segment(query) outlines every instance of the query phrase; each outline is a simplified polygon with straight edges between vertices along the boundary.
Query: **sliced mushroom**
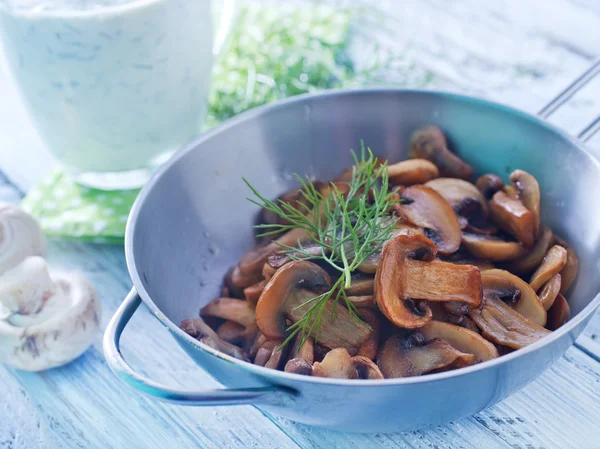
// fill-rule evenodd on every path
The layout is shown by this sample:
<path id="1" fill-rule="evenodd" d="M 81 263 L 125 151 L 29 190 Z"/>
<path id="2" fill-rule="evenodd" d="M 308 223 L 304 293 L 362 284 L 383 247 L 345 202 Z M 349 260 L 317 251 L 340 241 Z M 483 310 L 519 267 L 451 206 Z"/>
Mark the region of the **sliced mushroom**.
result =
<path id="1" fill-rule="evenodd" d="M 375 279 L 375 299 L 380 310 L 387 318 L 399 327 L 408 328 L 418 328 L 430 321 L 432 316 L 431 311 L 426 304 L 421 311 L 411 305 L 410 300 L 453 301 L 463 302 L 477 308 L 481 300 L 481 284 L 480 271 L 475 267 L 466 265 L 462 266 L 435 260 L 436 248 L 433 242 L 421 236 L 399 236 L 388 242 L 384 247 Z"/>
<path id="2" fill-rule="evenodd" d="M 285 372 L 311 376 L 313 369 L 312 365 L 305 360 L 301 358 L 295 358 L 288 360 L 284 368 Z"/>
<path id="3" fill-rule="evenodd" d="M 276 202 L 279 203 L 287 203 L 295 209 L 298 210 L 304 210 L 302 205 L 307 205 L 308 202 L 303 194 L 302 189 L 295 189 L 280 195 Z M 259 222 L 269 224 L 279 224 L 286 225 L 290 223 L 286 220 L 283 220 L 280 216 L 271 211 L 266 209 L 262 209 L 259 216 Z M 318 181 L 313 181 L 313 186 L 318 190 L 326 186 L 326 182 Z"/>
<path id="4" fill-rule="evenodd" d="M 401 199 L 407 203 L 401 205 L 402 211 L 414 225 L 421 227 L 425 229 L 425 236 L 434 241 L 441 255 L 448 255 L 453 253 L 459 249 L 461 238 L 461 232 L 458 220 L 452 208 L 446 200 L 438 193 L 434 190 L 428 187 L 419 185 L 405 188 L 400 192 Z"/>
<path id="5" fill-rule="evenodd" d="M 47 243 L 44 234 L 37 221 L 29 214 L 19 207 L 14 205 L 0 202 L 0 274 L 1 274 L 23 262 L 27 257 L 36 256 L 45 257 L 47 250 Z"/>
<path id="6" fill-rule="evenodd" d="M 247 302 L 252 305 L 256 305 L 257 302 L 267 282 L 265 279 L 260 282 L 245 288 L 243 292 Z"/>
<path id="7" fill-rule="evenodd" d="M 352 358 L 359 377 L 361 379 L 376 380 L 381 379 L 385 379 L 379 368 L 370 358 L 361 355 L 357 355 Z"/>
<path id="8" fill-rule="evenodd" d="M 283 340 L 267 340 L 258 350 L 255 357 L 254 362 L 255 365 L 263 366 L 267 368 L 278 369 L 282 362 L 288 349 L 287 345 L 282 347 Z"/>
<path id="9" fill-rule="evenodd" d="M 244 336 L 245 340 L 250 340 L 254 338 L 258 329 L 257 328 L 254 309 L 251 304 L 246 301 L 232 298 L 218 298 L 205 306 L 201 311 L 201 317 L 215 317 L 233 321 L 243 326 L 246 330 Z"/>
<path id="10" fill-rule="evenodd" d="M 417 184 L 422 184 L 439 176 L 439 171 L 435 164 L 425 159 L 411 159 L 388 165 L 388 178 L 391 185 L 403 185 L 407 186 Z"/>
<path id="11" fill-rule="evenodd" d="M 242 298 L 244 295 L 243 290 L 248 287 L 260 282 L 262 278 L 260 274 L 253 273 L 249 275 L 243 274 L 240 270 L 239 266 L 236 265 L 230 269 L 226 275 L 225 280 L 225 285 L 234 297 L 238 298 Z"/>
<path id="12" fill-rule="evenodd" d="M 561 286 L 561 277 L 560 273 L 556 273 L 549 281 L 547 281 L 541 289 L 539 293 L 539 299 L 542 305 L 547 312 L 550 309 L 554 302 L 557 296 L 560 292 Z"/>
<path id="13" fill-rule="evenodd" d="M 553 234 L 550 228 L 546 226 L 542 226 L 541 232 L 539 237 L 535 244 L 528 252 L 518 259 L 505 266 L 507 270 L 516 274 L 523 275 L 529 274 L 535 270 L 541 263 L 553 240 Z"/>
<path id="14" fill-rule="evenodd" d="M 273 268 L 267 263 L 265 263 L 261 272 L 261 274 L 265 281 L 271 280 L 270 279 L 276 271 L 277 270 Z"/>
<path id="15" fill-rule="evenodd" d="M 425 345 L 419 346 L 412 345 L 397 335 L 389 338 L 384 344 L 378 356 L 377 363 L 385 378 L 395 378 L 417 376 L 424 374 L 449 366 L 458 360 L 457 367 L 470 365 L 476 362 L 473 354 L 462 353 L 444 341 L 437 339 L 433 339 Z"/>
<path id="16" fill-rule="evenodd" d="M 488 204 L 491 217 L 498 226 L 506 232 L 510 234 L 523 244 L 527 248 L 533 247 L 538 230 L 535 214 L 524 206 L 520 200 L 511 198 L 503 191 L 497 191 Z"/>
<path id="17" fill-rule="evenodd" d="M 568 303 L 562 294 L 559 293 L 556 298 L 552 306 L 548 311 L 548 320 L 547 327 L 550 331 L 554 331 L 560 327 L 568 321 L 570 317 L 570 308 Z"/>
<path id="18" fill-rule="evenodd" d="M 499 269 L 493 269 L 484 272 L 481 277 L 484 294 L 487 291 L 492 293 L 506 303 L 517 312 L 534 323 L 540 326 L 545 326 L 547 318 L 545 310 L 536 293 L 527 283 L 520 278 L 507 271 Z"/>
<path id="19" fill-rule="evenodd" d="M 350 287 L 345 289 L 348 296 L 362 296 L 373 295 L 374 289 L 374 277 L 355 272 L 352 274 Z"/>
<path id="20" fill-rule="evenodd" d="M 217 328 L 217 335 L 223 340 L 236 345 L 240 344 L 243 345 L 246 341 L 246 328 L 235 321 L 227 320 Z"/>
<path id="21" fill-rule="evenodd" d="M 531 287 L 536 291 L 540 289 L 547 281 L 562 270 L 566 264 L 567 260 L 567 250 L 560 246 L 556 245 L 550 248 L 544 257 L 541 264 L 532 276 L 530 282 Z"/>
<path id="22" fill-rule="evenodd" d="M 368 338 L 363 343 L 358 350 L 356 355 L 360 356 L 364 356 L 372 360 L 376 358 L 379 348 L 379 341 L 381 333 L 381 322 L 379 312 L 368 309 L 360 309 L 360 313 L 363 320 L 368 324 L 372 331 Z"/>
<path id="23" fill-rule="evenodd" d="M 513 260 L 522 256 L 525 252 L 523 246 L 517 242 L 505 240 L 497 236 L 487 235 L 482 235 L 466 232 L 462 232 L 462 243 L 469 253 L 478 258 L 495 262 L 501 262 Z"/>
<path id="24" fill-rule="evenodd" d="M 489 360 L 499 356 L 497 349 L 493 344 L 486 340 L 477 333 L 463 327 L 439 321 L 432 320 L 419 330 L 428 341 L 435 339 L 440 339 L 460 351 L 466 353 L 474 354 L 478 362 Z"/>
<path id="25" fill-rule="evenodd" d="M 494 174 L 486 174 L 479 177 L 476 182 L 476 186 L 486 200 L 490 200 L 496 192 L 502 190 L 504 186 L 502 179 L 498 176 Z"/>
<path id="26" fill-rule="evenodd" d="M 358 371 L 351 356 L 345 348 L 337 348 L 330 350 L 321 362 L 315 362 L 313 366 L 313 376 L 320 377 L 347 379 L 358 379 Z"/>
<path id="27" fill-rule="evenodd" d="M 569 245 L 562 238 L 555 236 L 556 243 L 567 250 L 567 260 L 564 268 L 560 271 L 562 283 L 561 288 L 561 294 L 566 294 L 566 293 L 577 278 L 579 263 L 576 253 L 573 248 Z"/>
<path id="28" fill-rule="evenodd" d="M 242 349 L 221 339 L 214 330 L 202 320 L 197 318 L 195 319 L 186 319 L 181 322 L 179 327 L 190 336 L 215 349 L 238 359 L 248 361 L 248 359 L 242 350 Z"/>
<path id="29" fill-rule="evenodd" d="M 262 333 L 270 339 L 283 339 L 286 335 L 286 318 L 296 323 L 311 305 L 306 302 L 323 293 L 331 288 L 331 280 L 325 271 L 317 265 L 307 261 L 293 261 L 280 268 L 267 284 L 256 306 L 256 321 Z M 351 318 L 349 311 L 341 305 L 337 306 L 333 301 L 329 300 L 325 304 L 322 316 L 327 318 L 323 319 L 319 335 L 319 343 L 331 348 L 346 348 L 350 353 L 355 354 L 359 347 L 366 339 L 370 332 L 365 326 Z"/>
<path id="30" fill-rule="evenodd" d="M 348 301 L 358 308 L 372 308 L 376 307 L 375 301 L 373 295 L 366 295 L 362 296 L 347 296 Z"/>
<path id="31" fill-rule="evenodd" d="M 481 330 L 484 337 L 491 342 L 509 347 L 515 349 L 519 349 L 533 343 L 550 334 L 549 331 L 531 321 L 507 305 L 494 294 L 484 291 L 483 301 L 481 307 L 470 311 L 469 315 Z"/>
<path id="32" fill-rule="evenodd" d="M 534 237 L 537 238 L 537 236 L 540 224 L 540 191 L 538 183 L 534 176 L 522 170 L 517 169 L 511 173 L 510 178 L 511 183 L 516 189 L 518 193 L 518 196 L 524 206 L 534 214 L 534 223 L 535 233 Z"/>
<path id="33" fill-rule="evenodd" d="M 466 221 L 467 224 L 472 221 L 476 223 L 482 220 L 488 213 L 486 200 L 477 188 L 469 182 L 461 179 L 453 178 L 437 178 L 426 183 L 425 186 L 435 190 L 448 202 L 455 212 L 458 217 Z"/>
<path id="34" fill-rule="evenodd" d="M 447 319 L 444 321 L 449 323 L 469 330 L 480 335 L 481 331 L 470 317 L 466 316 L 462 316 L 448 315 Z"/>
<path id="35" fill-rule="evenodd" d="M 277 269 L 293 260 L 299 260 L 314 256 L 320 256 L 327 252 L 322 246 L 314 242 L 307 242 L 298 246 L 302 248 L 302 252 L 299 251 L 293 254 L 288 255 L 279 253 L 272 254 L 266 259 L 269 266 L 276 270 Z"/>
<path id="36" fill-rule="evenodd" d="M 449 256 L 441 258 L 443 260 L 452 263 L 460 265 L 472 265 L 478 267 L 482 271 L 494 268 L 494 264 L 489 261 L 482 259 L 472 257 L 468 252 L 464 250 L 464 247 L 461 247 L 457 252 Z"/>
<path id="37" fill-rule="evenodd" d="M 426 159 L 434 163 L 439 169 L 441 175 L 449 177 L 465 179 L 467 180 L 471 178 L 473 174 L 473 170 L 471 166 L 466 163 L 448 149 L 447 141 L 441 129 L 434 125 L 430 125 L 421 128 L 414 132 L 411 138 L 409 154 L 414 158 L 421 158 Z"/>
<path id="38" fill-rule="evenodd" d="M 294 345 L 291 351 L 290 358 L 300 358 L 306 361 L 311 365 L 314 361 L 314 338 L 308 337 L 304 343 L 305 344 L 300 345 L 302 340 L 299 336 L 294 339 Z"/>
<path id="39" fill-rule="evenodd" d="M 259 331 L 256 336 L 253 342 L 248 351 L 249 356 L 253 361 L 256 356 L 259 349 L 264 345 L 267 340 L 267 338 Z"/>

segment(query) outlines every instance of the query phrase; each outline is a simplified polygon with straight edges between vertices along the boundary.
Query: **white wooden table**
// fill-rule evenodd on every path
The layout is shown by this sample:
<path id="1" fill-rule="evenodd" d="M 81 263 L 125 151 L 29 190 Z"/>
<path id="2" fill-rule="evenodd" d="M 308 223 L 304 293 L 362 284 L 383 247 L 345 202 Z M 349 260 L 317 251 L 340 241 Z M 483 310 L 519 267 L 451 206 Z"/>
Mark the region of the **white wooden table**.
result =
<path id="1" fill-rule="evenodd" d="M 110 372 L 101 353 L 100 337 L 85 355 L 69 366 L 38 374 L 20 372 L 0 366 L 0 448 L 186 448 L 190 447 L 345 448 L 385 448 L 404 447 L 427 448 L 600 448 L 600 314 L 596 316 L 573 348 L 537 381 L 501 403 L 470 418 L 441 427 L 403 434 L 359 435 L 336 433 L 312 428 L 266 415 L 251 407 L 213 408 L 188 408 L 166 405 L 144 398 L 116 379 Z M 377 3 L 386 13 L 386 26 L 393 30 L 394 40 L 386 39 L 393 48 L 411 43 L 406 57 L 416 69 L 432 73 L 432 87 L 471 92 L 534 112 L 600 53 L 600 3 L 594 0 L 496 0 L 492 2 L 476 0 L 391 0 Z M 18 202 L 29 187 L 47 171 L 52 160 L 37 137 L 6 77 L 0 75 L 0 200 Z M 132 364 L 158 381 L 194 387 L 214 387 L 218 385 L 189 360 L 149 312 L 137 313 L 123 338 L 124 353 Z M 54 241 L 50 245 L 50 263 L 83 271 L 97 288 L 104 306 L 103 326 L 131 287 L 121 247 Z M 571 132 L 600 112 L 600 80 L 596 81 L 552 120 Z"/>

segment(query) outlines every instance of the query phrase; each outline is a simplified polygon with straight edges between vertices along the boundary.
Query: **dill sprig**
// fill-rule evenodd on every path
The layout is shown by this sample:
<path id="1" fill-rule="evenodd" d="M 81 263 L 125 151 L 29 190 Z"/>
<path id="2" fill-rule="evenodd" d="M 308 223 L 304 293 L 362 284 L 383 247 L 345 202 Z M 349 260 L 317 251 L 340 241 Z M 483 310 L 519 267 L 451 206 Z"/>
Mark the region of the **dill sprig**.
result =
<path id="1" fill-rule="evenodd" d="M 371 256 L 378 251 L 391 236 L 396 220 L 385 219 L 396 200 L 394 194 L 389 192 L 387 162 L 382 163 L 361 143 L 360 157 L 352 150 L 354 162 L 351 181 L 346 185 L 331 183 L 324 194 L 316 188 L 310 178 L 295 174 L 301 185 L 300 191 L 305 200 L 297 202 L 295 206 L 283 201 L 272 201 L 264 197 L 245 179 L 243 180 L 257 198 L 248 200 L 282 218 L 285 224 L 262 224 L 255 226 L 263 231 L 259 236 L 275 235 L 296 228 L 304 229 L 311 239 L 322 248 L 319 255 L 305 251 L 301 241 L 296 247 L 280 244 L 283 254 L 295 260 L 320 260 L 341 274 L 329 290 L 308 300 L 295 308 L 304 310 L 302 317 L 288 328 L 289 334 L 282 347 L 300 332 L 300 345 L 304 344 L 309 337 L 313 337 L 317 342 L 323 321 L 325 308 L 328 301 L 334 301 L 331 318 L 339 302 L 344 301 L 352 319 L 368 327 L 361 319 L 355 305 L 350 302 L 345 290 L 351 286 L 351 274 Z"/>

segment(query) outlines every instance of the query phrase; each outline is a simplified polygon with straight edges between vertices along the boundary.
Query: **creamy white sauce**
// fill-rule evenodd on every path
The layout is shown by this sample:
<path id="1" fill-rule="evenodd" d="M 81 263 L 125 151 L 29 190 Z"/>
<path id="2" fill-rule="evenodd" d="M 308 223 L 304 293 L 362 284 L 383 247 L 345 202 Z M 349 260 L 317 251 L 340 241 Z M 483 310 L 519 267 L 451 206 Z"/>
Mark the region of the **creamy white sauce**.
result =
<path id="1" fill-rule="evenodd" d="M 50 149 L 64 165 L 77 171 L 118 171 L 144 168 L 153 160 L 178 148 L 198 133 L 204 117 L 212 63 L 212 36 L 210 0 L 0 0 L 0 35 L 10 70 L 38 130 Z"/>

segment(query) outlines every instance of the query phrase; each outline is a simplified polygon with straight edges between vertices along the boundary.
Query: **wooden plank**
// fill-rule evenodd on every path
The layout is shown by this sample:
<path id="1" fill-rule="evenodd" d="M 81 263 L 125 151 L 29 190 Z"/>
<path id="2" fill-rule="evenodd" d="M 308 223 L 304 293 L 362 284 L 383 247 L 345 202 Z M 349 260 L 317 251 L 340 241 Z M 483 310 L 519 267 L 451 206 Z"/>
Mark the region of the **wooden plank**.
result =
<path id="1" fill-rule="evenodd" d="M 176 447 L 195 447 L 210 448 L 235 447 L 244 448 L 258 445 L 269 448 L 293 448 L 297 445 L 257 410 L 251 407 L 213 408 L 188 408 L 169 405 L 145 398 L 115 377 L 104 362 L 100 334 L 95 344 L 85 355 L 68 366 L 40 373 L 19 372 L 6 368 L 0 370 L 0 391 L 9 397 L 18 397 L 27 392 L 26 397 L 9 408 L 11 415 L 24 418 L 15 420 L 8 428 L 0 423 L 0 441 L 17 441 L 15 435 L 29 434 L 28 438 L 42 440 L 49 429 L 57 441 L 48 447 L 114 448 L 133 447 L 155 448 Z M 135 316 L 124 335 L 123 352 L 132 365 L 155 380 L 174 386 L 186 386 L 190 388 L 218 388 L 218 384 L 194 364 L 146 309 L 142 308 Z M 79 243 L 55 241 L 50 243 L 49 260 L 52 266 L 81 271 L 95 285 L 104 307 L 103 328 L 130 288 L 122 248 L 118 246 L 97 246 Z M 31 413 L 30 400 L 37 408 L 38 416 L 26 420 L 26 413 Z M 25 444 L 19 447 L 39 447 Z"/>
<path id="2" fill-rule="evenodd" d="M 497 405 L 474 416 L 444 426 L 402 434 L 365 435 L 337 433 L 295 424 L 283 419 L 273 418 L 301 447 L 314 448 L 346 449 L 367 447 L 372 448 L 463 448 L 506 448 L 522 449 L 545 448 L 587 448 L 598 447 L 597 430 L 597 421 L 600 414 L 600 365 L 576 348 L 572 348 L 552 368 L 523 390 Z"/>

